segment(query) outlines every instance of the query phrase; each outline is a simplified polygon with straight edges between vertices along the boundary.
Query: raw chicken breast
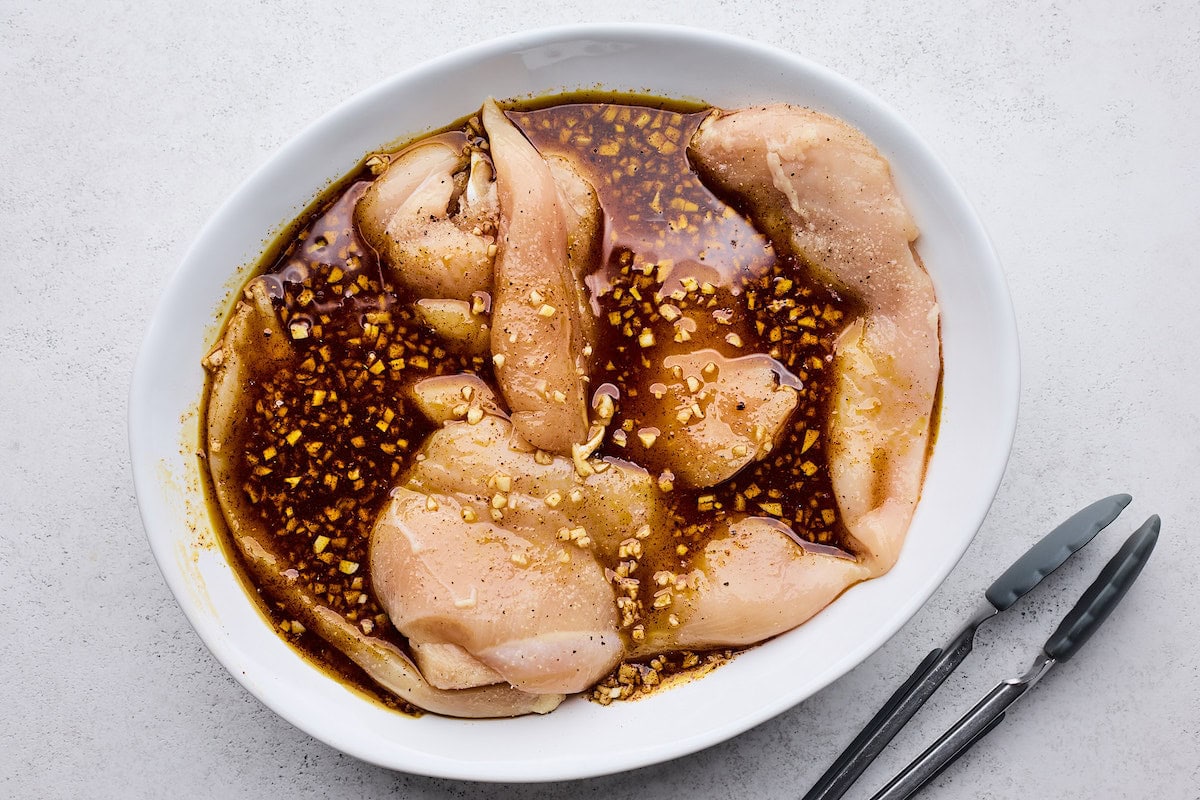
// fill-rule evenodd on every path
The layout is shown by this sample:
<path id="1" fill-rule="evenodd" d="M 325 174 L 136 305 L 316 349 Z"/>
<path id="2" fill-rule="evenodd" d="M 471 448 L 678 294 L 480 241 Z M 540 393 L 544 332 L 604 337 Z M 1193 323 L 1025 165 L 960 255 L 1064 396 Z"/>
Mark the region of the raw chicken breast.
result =
<path id="1" fill-rule="evenodd" d="M 672 602 L 660 615 L 672 613 L 681 621 L 677 628 L 666 628 L 669 639 L 662 641 L 664 626 L 659 623 L 651 628 L 659 632 L 645 647 L 646 653 L 664 649 L 740 646 L 759 642 L 794 628 L 812 617 L 851 585 L 870 576 L 870 568 L 829 548 L 801 544 L 780 521 L 763 517 L 739 517 L 729 523 L 726 535 L 717 534 L 692 562 L 690 571 L 675 578 L 672 588 Z"/>
<path id="2" fill-rule="evenodd" d="M 911 245 L 918 233 L 895 188 L 887 162 L 861 133 L 843 122 L 808 109 L 777 105 L 711 115 L 693 138 L 689 154 L 709 184 L 734 197 L 769 234 L 777 248 L 802 260 L 819 280 L 863 303 L 865 314 L 847 328 L 837 343 L 834 368 L 837 378 L 828 437 L 829 467 L 842 516 L 863 560 L 876 575 L 889 569 L 896 559 L 920 492 L 940 371 L 939 315 L 931 281 L 917 260 Z"/>
<path id="3" fill-rule="evenodd" d="M 445 298 L 423 298 L 414 303 L 414 309 L 421 321 L 438 335 L 452 351 L 472 355 L 486 355 L 490 348 L 490 327 L 484 314 L 474 313 L 468 301 Z"/>
<path id="4" fill-rule="evenodd" d="M 594 346 L 598 335 L 596 317 L 589 300 L 585 279 L 594 268 L 598 259 L 597 248 L 601 231 L 602 215 L 599 199 L 595 190 L 569 159 L 556 155 L 549 155 L 545 159 L 558 190 L 567 230 L 567 253 L 569 270 L 572 277 L 583 342 Z"/>
<path id="5" fill-rule="evenodd" d="M 464 507 L 453 497 L 397 488 L 374 530 L 370 549 L 371 575 L 375 591 L 395 626 L 413 643 L 455 644 L 516 688 L 535 693 L 574 693 L 588 688 L 615 665 L 623 653 L 612 592 L 601 567 L 589 553 L 556 538 L 555 531 L 529 527 L 518 532 L 487 520 L 465 521 Z"/>
<path id="6" fill-rule="evenodd" d="M 253 412 L 254 396 L 245 388 L 254 384 L 256 376 L 269 374 L 287 364 L 294 351 L 273 305 L 264 279 L 256 279 L 248 284 L 221 338 L 202 362 L 213 374 L 207 411 L 207 441 L 211 467 L 217 487 L 239 508 L 244 503 L 234 472 L 239 455 L 226 446 L 240 440 Z M 241 517 L 242 513 L 233 507 L 225 510 L 227 518 Z M 217 475 L 228 475 L 234 486 L 224 487 Z"/>
<path id="7" fill-rule="evenodd" d="M 417 643 L 409 642 L 409 647 L 422 674 L 429 683 L 441 689 L 462 689 L 504 683 L 503 677 L 472 656 L 463 648 L 457 645 L 442 643 Z"/>
<path id="8" fill-rule="evenodd" d="M 492 390 L 486 383 L 473 373 L 464 373 L 425 378 L 410 386 L 407 392 L 423 415 L 432 422 L 439 425 L 450 421 L 491 414 L 502 417 L 507 416 L 501 408 Z"/>
<path id="9" fill-rule="evenodd" d="M 538 448 L 557 453 L 570 453 L 572 445 L 584 442 L 588 432 L 586 397 L 587 360 L 584 351 L 587 331 L 594 328 L 594 321 L 584 322 L 591 310 L 581 300 L 569 253 L 571 222 L 583 219 L 556 183 L 548 163 L 490 99 L 484 106 L 483 118 L 496 168 L 499 203 L 499 250 L 495 265 L 493 316 L 491 340 L 497 381 L 512 413 L 513 424 L 519 434 Z M 579 240 L 573 247 L 589 251 Z"/>
<path id="10" fill-rule="evenodd" d="M 640 535 L 647 548 L 654 546 L 659 538 L 671 545 L 666 511 L 655 478 L 636 465 L 614 459 L 603 461 L 607 468 L 581 479 L 571 459 L 531 453 L 513 434 L 513 426 L 499 416 L 485 415 L 477 424 L 451 422 L 429 436 L 405 478 L 404 486 L 420 492 L 454 494 L 475 508 L 478 516 L 485 519 L 498 492 L 504 496 L 504 525 L 521 523 L 555 532 L 564 527 L 582 530 L 601 552 L 615 553 L 622 542 Z"/>
<path id="11" fill-rule="evenodd" d="M 374 590 L 399 631 L 410 639 L 425 677 L 436 686 L 474 686 L 495 674 L 523 690 L 569 693 L 587 688 L 616 664 L 625 652 L 617 625 L 618 602 L 611 583 L 620 581 L 599 565 L 597 554 L 608 560 L 675 550 L 666 509 L 654 479 L 642 468 L 614 459 L 598 462 L 606 467 L 584 478 L 577 474 L 572 459 L 531 451 L 506 419 L 490 414 L 475 422 L 448 422 L 427 439 L 372 535 L 370 562 Z"/>
<path id="12" fill-rule="evenodd" d="M 469 300 L 473 292 L 490 290 L 495 252 L 496 192 L 488 157 L 469 150 L 465 135 L 457 132 L 438 135 L 417 143 L 394 156 L 387 170 L 372 183 L 355 208 L 355 220 L 362 234 L 398 282 L 423 297 Z"/>
<path id="13" fill-rule="evenodd" d="M 700 488 L 713 486 L 731 477 L 749 463 L 767 456 L 798 401 L 799 380 L 777 361 L 762 353 L 730 359 L 710 348 L 683 355 L 667 356 L 663 361 L 662 381 L 657 384 L 661 398 L 642 404 L 647 411 L 643 418 L 646 428 L 658 431 L 654 445 L 646 449 L 646 458 L 656 469 L 672 471 L 681 486 Z"/>
<path id="14" fill-rule="evenodd" d="M 399 648 L 383 639 L 365 634 L 357 627 L 327 607 L 314 603 L 310 623 L 318 634 L 346 655 L 374 681 L 398 697 L 424 710 L 449 716 L 472 718 L 510 717 L 531 713 L 549 713 L 566 698 L 561 694 L 523 692 L 506 684 L 499 684 L 447 690 L 432 686 Z"/>

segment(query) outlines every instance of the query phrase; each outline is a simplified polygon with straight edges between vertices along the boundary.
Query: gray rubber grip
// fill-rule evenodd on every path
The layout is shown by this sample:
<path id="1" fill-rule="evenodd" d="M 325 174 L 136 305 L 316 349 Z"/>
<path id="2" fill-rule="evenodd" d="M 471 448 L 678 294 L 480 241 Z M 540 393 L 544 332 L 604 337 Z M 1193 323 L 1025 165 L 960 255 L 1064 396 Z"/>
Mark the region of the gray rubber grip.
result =
<path id="1" fill-rule="evenodd" d="M 1098 577 L 1088 588 L 1046 643 L 1044 653 L 1060 662 L 1068 661 L 1099 627 L 1118 604 L 1139 575 L 1156 545 L 1160 528 L 1160 518 L 1155 514 L 1129 537 L 1118 552 L 1105 566 Z"/>
<path id="2" fill-rule="evenodd" d="M 1005 571 L 986 591 L 987 600 L 1000 611 L 1005 610 L 1060 566 L 1075 552 L 1082 548 L 1101 530 L 1111 523 L 1133 499 L 1127 494 L 1117 494 L 1095 502 L 1073 515 L 1048 534 Z"/>

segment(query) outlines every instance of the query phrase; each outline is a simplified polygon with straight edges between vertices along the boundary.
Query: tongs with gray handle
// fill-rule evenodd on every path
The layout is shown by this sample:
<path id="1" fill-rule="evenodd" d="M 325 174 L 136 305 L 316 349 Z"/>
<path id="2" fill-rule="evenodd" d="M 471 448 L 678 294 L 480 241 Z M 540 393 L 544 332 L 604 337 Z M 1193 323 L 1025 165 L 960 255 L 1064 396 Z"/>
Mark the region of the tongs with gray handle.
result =
<path id="1" fill-rule="evenodd" d="M 931 651 L 909 678 L 894 694 L 805 796 L 802 800 L 835 800 L 841 798 L 894 737 L 972 650 L 975 632 L 982 623 L 1010 607 L 1066 561 L 1113 521 L 1132 500 L 1128 494 L 1118 494 L 1095 502 L 1073 515 L 1038 542 L 1004 572 L 986 591 L 987 602 L 960 633 L 944 647 Z"/>
<path id="2" fill-rule="evenodd" d="M 874 796 L 871 800 L 898 800 L 911 797 L 1001 722 L 1007 709 L 1030 690 L 1055 664 L 1069 660 L 1104 621 L 1120 601 L 1141 572 L 1157 541 L 1160 525 L 1157 515 L 1151 517 L 1129 537 L 1116 555 L 1112 558 L 1047 641 L 1028 672 L 1022 676 L 1003 681 L 914 761 Z"/>
<path id="3" fill-rule="evenodd" d="M 1116 519 L 1132 500 L 1129 494 L 1118 494 L 1096 501 L 1073 515 L 1040 540 L 1006 570 L 986 591 L 986 603 L 961 632 L 943 648 L 935 649 L 920 663 L 906 682 L 901 686 L 805 796 L 802 800 L 835 800 L 841 798 L 894 737 L 972 650 L 975 632 L 982 623 L 1010 607 L 1094 538 L 1097 533 Z"/>

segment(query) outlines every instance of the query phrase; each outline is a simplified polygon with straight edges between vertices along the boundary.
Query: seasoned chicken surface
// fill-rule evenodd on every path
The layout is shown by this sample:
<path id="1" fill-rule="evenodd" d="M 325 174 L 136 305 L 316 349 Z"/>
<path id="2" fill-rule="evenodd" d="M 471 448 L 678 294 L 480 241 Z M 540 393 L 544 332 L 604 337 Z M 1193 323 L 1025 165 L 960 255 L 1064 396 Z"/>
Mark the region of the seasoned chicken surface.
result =
<path id="1" fill-rule="evenodd" d="M 588 429 L 585 380 L 587 376 L 586 333 L 595 323 L 585 320 L 591 312 L 580 299 L 580 288 L 573 271 L 569 252 L 573 231 L 589 220 L 578 212 L 559 187 L 546 161 L 493 102 L 484 105 L 483 118 L 496 168 L 496 182 L 499 199 L 499 250 L 495 265 L 492 333 L 491 338 L 496 376 L 518 433 L 536 447 L 555 453 L 570 453 L 572 445 L 586 441 Z M 582 231 L 574 236 L 576 248 L 584 249 Z"/>
<path id="2" fill-rule="evenodd" d="M 559 194 L 559 199 L 567 231 L 567 259 L 578 317 L 583 348 L 596 346 L 598 333 L 597 322 L 588 295 L 584 279 L 598 267 L 598 240 L 602 232 L 602 211 L 596 191 L 570 160 L 561 156 L 551 155 L 544 158 Z M 584 365 L 591 361 L 585 355 Z"/>
<path id="3" fill-rule="evenodd" d="M 513 686 L 534 693 L 574 693 L 587 688 L 613 667 L 623 653 L 612 594 L 601 567 L 589 552 L 556 538 L 554 531 L 541 526 L 508 527 L 488 519 L 464 520 L 465 506 L 454 495 L 418 492 L 398 487 L 371 536 L 371 573 L 374 586 L 394 625 L 414 644 L 454 644 Z"/>
<path id="4" fill-rule="evenodd" d="M 829 465 L 843 520 L 875 575 L 893 566 L 920 493 L 940 370 L 939 313 L 931 282 L 910 246 L 919 233 L 896 191 L 888 163 L 861 133 L 840 120 L 805 108 L 779 105 L 712 114 L 694 137 L 689 154 L 707 181 L 741 201 L 778 246 L 802 259 L 818 279 L 864 303 L 867 313 L 848 327 L 839 340 L 834 364 L 837 384 L 829 433 Z"/>
<path id="5" fill-rule="evenodd" d="M 691 562 L 690 569 L 673 579 L 672 612 L 683 622 L 663 639 L 656 638 L 646 649 L 650 652 L 667 649 L 739 646 L 760 642 L 798 626 L 820 611 L 850 585 L 869 577 L 869 567 L 831 549 L 802 544 L 778 519 L 739 516 L 725 526 Z"/>
<path id="6" fill-rule="evenodd" d="M 421 413 L 430 421 L 439 425 L 454 420 L 482 417 L 485 413 L 507 417 L 490 386 L 473 373 L 462 373 L 422 379 L 409 387 L 408 393 Z"/>
<path id="7" fill-rule="evenodd" d="M 596 555 L 612 556 L 633 541 L 650 549 L 650 531 L 663 531 L 668 523 L 660 491 L 645 470 L 613 460 L 608 468 L 582 479 L 569 458 L 542 456 L 526 447 L 505 418 L 490 413 L 475 422 L 450 422 L 430 436 L 371 535 L 371 573 L 374 587 L 397 629 L 418 646 L 418 662 L 437 686 L 497 676 L 523 690 L 571 693 L 588 687 L 615 665 L 625 651 L 617 626 L 616 597 Z M 438 645 L 437 659 L 422 660 L 422 651 Z"/>
<path id="8" fill-rule="evenodd" d="M 727 480 L 752 461 L 766 457 L 797 404 L 798 379 L 776 361 L 763 353 L 729 359 L 715 350 L 707 349 L 663 358 L 662 380 L 652 392 L 661 401 L 650 405 L 642 435 L 651 429 L 658 440 L 647 452 L 657 468 L 671 471 L 682 486 L 701 488 L 713 486 Z"/>
<path id="9" fill-rule="evenodd" d="M 585 478 L 579 475 L 571 459 L 532 452 L 514 433 L 514 426 L 498 416 L 488 414 L 474 424 L 450 423 L 429 437 L 402 483 L 410 489 L 431 493 L 453 493 L 471 503 L 479 518 L 490 518 L 489 508 L 499 493 L 504 499 L 503 513 L 506 521 L 521 519 L 526 523 L 553 531 L 582 528 L 589 540 L 603 552 L 617 552 L 620 543 L 648 530 L 666 535 L 669 528 L 663 497 L 654 478 L 639 466 L 613 459 L 605 461 L 608 467 Z"/>
<path id="10" fill-rule="evenodd" d="M 444 298 L 424 298 L 415 302 L 414 309 L 421 320 L 455 351 L 476 355 L 486 355 L 490 348 L 490 329 L 486 317 L 482 314 L 474 312 L 467 301 Z"/>
<path id="11" fill-rule="evenodd" d="M 504 683 L 504 677 L 470 655 L 468 651 L 458 645 L 443 643 L 425 643 L 409 642 L 409 647 L 422 674 L 429 683 L 441 689 L 463 689 Z"/>
<path id="12" fill-rule="evenodd" d="M 496 191 L 489 160 L 479 152 L 469 152 L 466 137 L 460 133 L 448 133 L 425 139 L 397 154 L 384 173 L 372 183 L 355 210 L 355 223 L 397 281 L 422 297 L 469 300 L 474 292 L 490 290 L 496 249 L 494 233 L 497 215 Z"/>

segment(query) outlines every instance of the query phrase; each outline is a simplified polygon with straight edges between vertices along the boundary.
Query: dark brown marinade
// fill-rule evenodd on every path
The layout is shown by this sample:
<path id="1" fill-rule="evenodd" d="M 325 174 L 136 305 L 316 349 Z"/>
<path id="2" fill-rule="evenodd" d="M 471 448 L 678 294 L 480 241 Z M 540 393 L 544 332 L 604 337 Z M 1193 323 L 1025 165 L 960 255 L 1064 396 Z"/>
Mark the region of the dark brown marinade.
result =
<path id="1" fill-rule="evenodd" d="M 704 545 L 712 525 L 733 512 L 777 517 L 808 541 L 842 547 L 844 538 L 826 467 L 823 436 L 829 398 L 833 341 L 857 308 L 810 280 L 802 266 L 783 256 L 738 212 L 706 189 L 687 162 L 686 144 L 708 111 L 698 104 L 636 97 L 584 94 L 529 101 L 509 115 L 543 153 L 568 155 L 595 185 L 606 215 L 599 270 L 587 280 L 601 324 L 591 385 L 612 384 L 620 394 L 613 428 L 625 432 L 623 445 L 608 437 L 601 453 L 654 467 L 654 458 L 636 436 L 653 358 L 710 347 L 729 357 L 766 352 L 801 381 L 800 399 L 784 439 L 773 452 L 720 486 L 699 490 L 673 488 L 669 473 L 660 476 L 677 525 L 674 535 L 692 551 Z M 374 253 L 359 237 L 352 223 L 353 207 L 374 176 L 371 158 L 312 207 L 263 260 L 263 273 L 298 352 L 295 363 L 255 387 L 258 426 L 244 443 L 243 488 L 267 529 L 275 533 L 276 554 L 296 570 L 305 589 L 367 632 L 404 645 L 371 592 L 366 556 L 370 532 L 390 489 L 432 427 L 405 400 L 403 388 L 422 377 L 470 370 L 492 383 L 491 359 L 456 355 L 413 318 L 412 298 L 386 281 Z M 592 694 L 603 702 L 642 695 L 673 675 L 698 674 L 729 660 L 732 650 L 709 653 L 674 653 L 620 665 Z M 290 618 L 279 600 L 263 596 L 263 606 L 282 635 L 315 662 L 391 707 L 413 710 L 377 688 L 351 661 Z M 648 329 L 658 344 L 650 352 L 638 339 Z M 678 570 L 684 561 L 645 566 Z M 680 313 L 672 320 L 663 315 L 664 303 Z"/>

